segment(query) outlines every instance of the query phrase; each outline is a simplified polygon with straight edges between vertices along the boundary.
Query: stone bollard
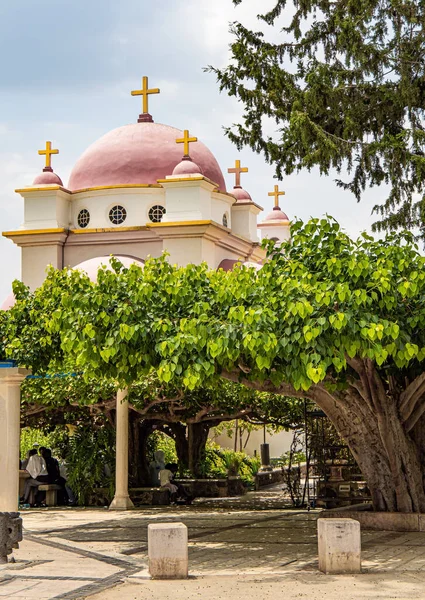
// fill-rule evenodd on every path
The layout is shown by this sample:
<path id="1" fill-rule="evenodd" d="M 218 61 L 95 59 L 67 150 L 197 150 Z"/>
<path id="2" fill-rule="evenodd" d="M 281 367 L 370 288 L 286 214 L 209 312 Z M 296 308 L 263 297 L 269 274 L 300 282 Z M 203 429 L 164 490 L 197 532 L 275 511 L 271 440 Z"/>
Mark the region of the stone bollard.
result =
<path id="1" fill-rule="evenodd" d="M 318 518 L 318 540 L 319 570 L 327 574 L 361 573 L 361 546 L 360 523 L 354 519 L 336 518 Z"/>
<path id="2" fill-rule="evenodd" d="M 149 572 L 152 578 L 159 579 L 186 579 L 188 576 L 188 531 L 186 526 L 182 523 L 165 523 L 161 524 L 148 524 L 148 544 Z"/>
<path id="3" fill-rule="evenodd" d="M 8 555 L 12 553 L 14 548 L 19 548 L 19 542 L 23 540 L 22 533 L 22 520 L 19 515 L 19 513 L 0 513 L 0 563 L 8 563 Z"/>

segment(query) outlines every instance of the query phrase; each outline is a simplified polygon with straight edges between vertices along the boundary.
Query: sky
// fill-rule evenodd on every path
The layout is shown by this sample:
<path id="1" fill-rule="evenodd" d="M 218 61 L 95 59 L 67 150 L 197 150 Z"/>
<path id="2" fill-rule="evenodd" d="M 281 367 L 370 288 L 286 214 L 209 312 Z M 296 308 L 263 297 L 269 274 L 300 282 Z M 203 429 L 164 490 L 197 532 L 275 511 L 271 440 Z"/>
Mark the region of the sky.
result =
<path id="1" fill-rule="evenodd" d="M 272 4 L 272 0 L 246 0 L 236 8 L 230 0 L 166 0 L 160 3 L 149 0 L 36 0 L 0 1 L 0 199 L 2 231 L 17 230 L 23 222 L 23 200 L 14 190 L 29 184 L 42 169 L 44 158 L 36 153 L 50 139 L 61 154 L 53 157 L 53 167 L 66 185 L 73 165 L 88 146 L 111 129 L 136 121 L 141 108 L 140 99 L 131 96 L 129 91 L 140 88 L 142 75 L 149 75 L 149 87 L 160 87 L 161 94 L 150 98 L 150 111 L 155 121 L 183 129 L 188 129 L 211 149 L 225 174 L 228 190 L 234 182 L 226 170 L 238 159 L 250 169 L 241 182 L 255 201 L 269 211 L 274 200 L 267 195 L 276 182 L 273 167 L 266 164 L 262 156 L 245 149 L 239 152 L 224 135 L 223 128 L 237 122 L 241 114 L 241 108 L 236 99 L 220 94 L 214 74 L 203 72 L 208 65 L 225 66 L 229 58 L 229 23 L 237 20 L 254 29 L 261 29 L 255 15 Z M 293 174 L 280 183 L 286 194 L 280 204 L 290 219 L 331 214 L 354 237 L 363 230 L 370 230 L 372 206 L 385 198 L 385 190 L 370 190 L 359 204 L 350 193 L 337 188 L 333 176 L 321 177 L 317 171 Z M 20 276 L 20 249 L 3 237 L 0 241 L 2 260 L 0 283 L 0 303 L 11 291 L 11 282 Z M 282 33 L 274 29 L 269 34 L 277 40 Z"/>

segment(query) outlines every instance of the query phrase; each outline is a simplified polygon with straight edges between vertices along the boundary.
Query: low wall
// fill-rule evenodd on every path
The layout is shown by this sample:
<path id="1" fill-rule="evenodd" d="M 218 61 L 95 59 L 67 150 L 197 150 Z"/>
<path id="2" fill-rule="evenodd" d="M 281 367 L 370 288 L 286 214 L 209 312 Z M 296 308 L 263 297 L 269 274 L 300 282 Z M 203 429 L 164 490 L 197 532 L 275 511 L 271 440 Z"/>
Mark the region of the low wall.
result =
<path id="1" fill-rule="evenodd" d="M 240 477 L 230 477 L 226 479 L 186 479 L 176 480 L 176 482 L 180 483 L 195 497 L 203 497 L 208 498 L 221 497 L 238 496 L 246 494 L 246 487 Z"/>
<path id="2" fill-rule="evenodd" d="M 270 471 L 260 471 L 256 474 L 255 479 L 255 489 L 258 490 L 265 486 L 270 485 L 277 483 L 283 482 L 284 478 L 284 474 L 282 468 L 277 468 L 279 469 L 274 469 Z"/>
<path id="3" fill-rule="evenodd" d="M 349 518 L 359 521 L 362 530 L 388 531 L 409 532 L 418 531 L 425 532 L 425 514 L 421 513 L 404 513 L 382 512 L 377 512 L 365 510 L 360 511 L 332 509 L 323 511 L 320 515 L 320 518 Z"/>

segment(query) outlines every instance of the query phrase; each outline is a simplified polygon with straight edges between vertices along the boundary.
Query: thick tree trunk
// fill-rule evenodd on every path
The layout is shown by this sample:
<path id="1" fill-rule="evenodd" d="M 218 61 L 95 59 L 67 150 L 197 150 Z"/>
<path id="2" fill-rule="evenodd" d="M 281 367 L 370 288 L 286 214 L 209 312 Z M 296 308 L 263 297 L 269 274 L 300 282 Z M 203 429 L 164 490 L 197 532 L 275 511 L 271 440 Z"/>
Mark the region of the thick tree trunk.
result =
<path id="1" fill-rule="evenodd" d="M 195 478 L 200 478 L 205 475 L 202 468 L 202 462 L 205 452 L 205 448 L 211 424 L 209 423 L 188 423 L 188 439 L 189 461 L 189 470 Z"/>
<path id="2" fill-rule="evenodd" d="M 425 498 L 422 473 L 423 469 L 420 459 L 420 449 L 410 434 L 406 432 L 398 414 L 397 403 L 393 397 L 387 396 L 383 405 L 383 410 L 373 411 L 357 400 L 347 396 L 343 404 L 337 401 L 330 403 L 318 397 L 316 400 L 335 426 L 339 433 L 347 443 L 363 474 L 370 490 L 375 510 L 402 512 L 425 512 Z"/>

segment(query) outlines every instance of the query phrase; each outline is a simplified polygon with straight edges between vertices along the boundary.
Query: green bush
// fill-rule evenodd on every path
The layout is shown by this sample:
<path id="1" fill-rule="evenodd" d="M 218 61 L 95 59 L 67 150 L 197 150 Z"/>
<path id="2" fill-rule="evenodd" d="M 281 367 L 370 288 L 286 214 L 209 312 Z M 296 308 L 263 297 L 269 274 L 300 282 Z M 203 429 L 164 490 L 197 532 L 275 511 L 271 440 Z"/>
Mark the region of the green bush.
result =
<path id="1" fill-rule="evenodd" d="M 109 427 L 105 427 L 94 429 L 89 426 L 77 428 L 74 434 L 70 437 L 66 457 L 68 476 L 67 480 L 76 497 L 78 504 L 87 505 L 94 494 L 96 488 L 107 488 L 109 499 L 112 500 L 114 489 L 115 447 L 115 431 Z"/>
<path id="2" fill-rule="evenodd" d="M 21 429 L 20 456 L 22 460 L 26 458 L 28 451 L 35 447 L 40 446 L 44 446 L 52 449 L 54 455 L 56 450 L 55 446 L 56 436 L 51 433 L 46 433 L 41 430 L 28 427 Z"/>
<path id="3" fill-rule="evenodd" d="M 251 484 L 261 465 L 261 461 L 257 458 L 253 458 L 242 452 L 235 452 L 229 449 L 224 449 L 212 440 L 208 440 L 205 451 L 205 455 L 202 464 L 202 473 L 205 478 L 225 478 L 232 475 L 239 475 L 247 484 Z"/>
<path id="4" fill-rule="evenodd" d="M 164 459 L 165 463 L 178 463 L 178 459 L 176 450 L 175 441 L 171 437 L 160 431 L 154 431 L 149 437 L 149 444 L 148 448 L 149 460 L 154 460 L 154 451 L 164 451 Z"/>

